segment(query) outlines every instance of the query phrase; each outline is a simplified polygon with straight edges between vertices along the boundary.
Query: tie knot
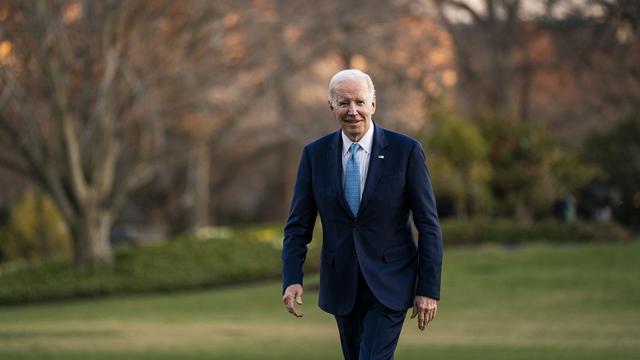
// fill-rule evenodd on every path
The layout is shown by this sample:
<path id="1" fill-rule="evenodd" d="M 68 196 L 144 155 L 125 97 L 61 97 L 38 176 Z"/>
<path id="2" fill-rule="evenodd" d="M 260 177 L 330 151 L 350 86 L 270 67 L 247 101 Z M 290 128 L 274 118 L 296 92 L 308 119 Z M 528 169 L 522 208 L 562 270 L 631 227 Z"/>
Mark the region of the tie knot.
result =
<path id="1" fill-rule="evenodd" d="M 359 151 L 360 146 L 359 143 L 352 143 L 351 147 L 350 148 L 352 154 L 355 154 L 358 149 Z"/>

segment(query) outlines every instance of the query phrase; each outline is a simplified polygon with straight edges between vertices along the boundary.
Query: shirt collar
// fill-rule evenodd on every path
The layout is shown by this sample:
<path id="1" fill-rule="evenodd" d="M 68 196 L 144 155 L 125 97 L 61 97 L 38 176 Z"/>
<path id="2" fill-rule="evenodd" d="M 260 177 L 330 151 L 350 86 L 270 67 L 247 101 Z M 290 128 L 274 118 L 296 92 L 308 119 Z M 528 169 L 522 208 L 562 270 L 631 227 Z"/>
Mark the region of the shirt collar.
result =
<path id="1" fill-rule="evenodd" d="M 375 126 L 372 120 L 370 127 L 358 143 L 367 153 L 371 153 L 373 138 L 374 128 Z M 342 156 L 345 156 L 354 142 L 346 136 L 342 130 L 341 131 L 342 141 L 343 145 L 342 152 Z"/>

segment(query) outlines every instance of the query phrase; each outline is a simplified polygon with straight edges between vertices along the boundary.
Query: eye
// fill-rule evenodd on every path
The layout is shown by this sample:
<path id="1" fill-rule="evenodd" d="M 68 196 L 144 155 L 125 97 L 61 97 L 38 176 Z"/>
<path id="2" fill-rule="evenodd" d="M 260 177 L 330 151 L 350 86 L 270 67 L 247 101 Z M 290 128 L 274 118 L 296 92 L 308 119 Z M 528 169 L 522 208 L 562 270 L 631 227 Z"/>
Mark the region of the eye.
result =
<path id="1" fill-rule="evenodd" d="M 359 100 L 356 102 L 358 103 L 356 104 L 361 106 L 365 104 L 365 102 L 361 100 Z"/>

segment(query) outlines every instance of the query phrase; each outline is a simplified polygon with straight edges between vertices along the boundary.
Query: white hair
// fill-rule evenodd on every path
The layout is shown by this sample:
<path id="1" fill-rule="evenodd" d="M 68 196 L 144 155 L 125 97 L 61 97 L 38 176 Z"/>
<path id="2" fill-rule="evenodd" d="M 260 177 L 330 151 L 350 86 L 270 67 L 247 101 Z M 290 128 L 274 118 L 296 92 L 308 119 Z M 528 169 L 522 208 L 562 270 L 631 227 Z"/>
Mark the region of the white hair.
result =
<path id="1" fill-rule="evenodd" d="M 337 72 L 330 81 L 328 91 L 328 100 L 333 104 L 335 104 L 335 99 L 334 94 L 335 86 L 340 82 L 347 79 L 363 79 L 367 82 L 367 86 L 369 91 L 369 97 L 372 98 L 375 96 L 375 89 L 372 81 L 369 75 L 359 70 L 355 69 L 348 69 Z"/>

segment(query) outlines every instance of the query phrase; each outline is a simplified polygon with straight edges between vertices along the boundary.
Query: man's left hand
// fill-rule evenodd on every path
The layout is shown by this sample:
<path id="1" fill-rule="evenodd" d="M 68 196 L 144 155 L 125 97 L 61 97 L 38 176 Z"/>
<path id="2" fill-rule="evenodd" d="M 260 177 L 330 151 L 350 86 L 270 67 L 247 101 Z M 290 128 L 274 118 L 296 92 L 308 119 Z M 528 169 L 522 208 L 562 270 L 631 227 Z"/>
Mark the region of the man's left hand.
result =
<path id="1" fill-rule="evenodd" d="M 415 296 L 413 308 L 413 312 L 411 316 L 412 319 L 418 316 L 418 328 L 423 331 L 427 325 L 435 318 L 437 310 L 437 300 L 429 297 L 419 296 Z"/>

